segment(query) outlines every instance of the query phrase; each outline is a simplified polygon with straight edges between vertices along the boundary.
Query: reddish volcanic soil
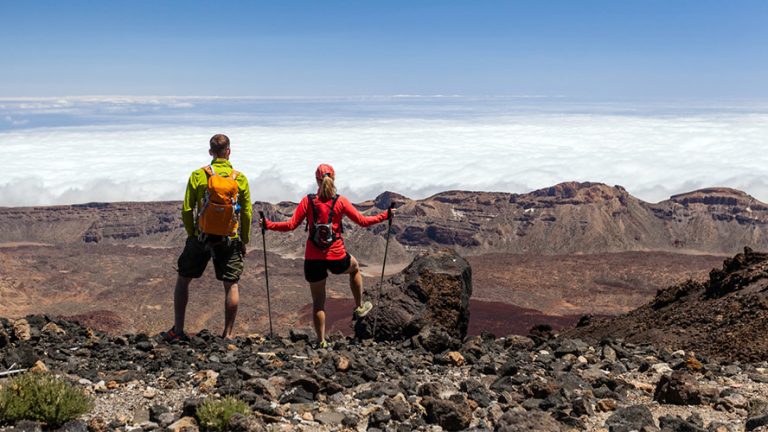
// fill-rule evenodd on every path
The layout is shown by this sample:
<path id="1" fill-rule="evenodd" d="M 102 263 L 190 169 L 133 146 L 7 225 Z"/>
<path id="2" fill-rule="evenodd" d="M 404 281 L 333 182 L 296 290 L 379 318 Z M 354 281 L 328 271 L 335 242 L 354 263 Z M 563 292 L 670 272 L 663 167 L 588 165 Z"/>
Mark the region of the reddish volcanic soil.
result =
<path id="1" fill-rule="evenodd" d="M 490 331 L 499 335 L 527 332 L 533 324 L 546 322 L 558 327 L 569 324 L 584 313 L 618 314 L 650 300 L 657 290 L 690 277 L 705 278 L 711 268 L 719 266 L 723 258 L 700 255 L 634 252 L 617 254 L 546 256 L 500 254 L 468 257 L 473 269 L 473 293 L 471 311 L 470 332 Z M 180 248 L 145 248 L 122 245 L 62 245 L 46 246 L 20 245 L 0 249 L 0 315 L 13 318 L 33 314 L 75 317 L 89 326 L 112 333 L 137 332 L 154 333 L 168 329 L 172 323 L 174 268 Z M 285 333 L 294 326 L 311 327 L 311 321 L 305 318 L 311 298 L 302 274 L 302 261 L 269 254 L 273 318 L 275 331 Z M 236 327 L 237 333 L 267 332 L 268 325 L 262 254 L 254 250 L 246 258 L 246 268 L 241 285 L 240 307 Z M 210 267 L 204 277 L 191 286 L 187 322 L 191 333 L 207 327 L 218 334 L 223 322 L 223 290 Z M 346 276 L 329 277 L 329 320 L 336 330 L 348 329 L 352 308 Z M 365 277 L 365 287 L 373 293 L 379 278 Z M 369 260 L 371 267 L 379 264 Z"/>
<path id="2" fill-rule="evenodd" d="M 708 255 L 689 255 L 661 252 L 626 252 L 607 254 L 543 256 L 539 255 L 495 254 L 467 257 L 473 269 L 473 299 L 513 304 L 523 308 L 534 309 L 550 315 L 620 314 L 641 306 L 654 296 L 657 290 L 690 278 L 699 279 L 705 278 L 711 269 L 721 266 L 723 257 Z"/>

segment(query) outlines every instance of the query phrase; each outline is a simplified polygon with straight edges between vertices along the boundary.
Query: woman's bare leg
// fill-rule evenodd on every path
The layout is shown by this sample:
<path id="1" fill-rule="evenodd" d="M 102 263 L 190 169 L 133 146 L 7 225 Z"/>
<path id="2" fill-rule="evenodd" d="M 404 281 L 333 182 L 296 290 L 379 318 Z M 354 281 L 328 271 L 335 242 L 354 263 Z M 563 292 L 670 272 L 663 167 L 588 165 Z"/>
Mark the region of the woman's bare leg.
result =
<path id="1" fill-rule="evenodd" d="M 313 322 L 317 337 L 318 342 L 321 342 L 325 340 L 325 314 L 326 284 L 326 278 L 321 281 L 310 283 L 310 287 L 313 303 Z"/>
<path id="2" fill-rule="evenodd" d="M 362 275 L 359 268 L 359 264 L 355 257 L 351 255 L 351 260 L 350 267 L 344 273 L 349 275 L 349 283 L 351 291 L 355 301 L 356 307 L 362 307 L 363 284 L 363 280 Z"/>

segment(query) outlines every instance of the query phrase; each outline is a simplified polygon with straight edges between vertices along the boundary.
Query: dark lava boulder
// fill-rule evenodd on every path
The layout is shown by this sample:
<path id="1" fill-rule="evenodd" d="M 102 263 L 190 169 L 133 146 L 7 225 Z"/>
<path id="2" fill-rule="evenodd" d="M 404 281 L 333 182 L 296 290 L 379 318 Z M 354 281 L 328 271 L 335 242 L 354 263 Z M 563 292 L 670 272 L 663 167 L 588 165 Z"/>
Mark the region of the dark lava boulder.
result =
<path id="1" fill-rule="evenodd" d="M 442 400 L 429 397 L 425 397 L 421 404 L 425 409 L 428 423 L 440 425 L 444 429 L 450 431 L 456 431 L 463 430 L 469 427 L 472 419 L 472 412 L 466 404 L 458 403 L 448 400 Z"/>
<path id="2" fill-rule="evenodd" d="M 623 432 L 657 430 L 655 422 L 652 414 L 648 407 L 641 405 L 634 405 L 628 407 L 619 409 L 606 420 L 605 425 L 611 432 Z"/>
<path id="3" fill-rule="evenodd" d="M 687 405 L 697 405 L 702 403 L 702 397 L 700 388 L 694 376 L 688 372 L 682 371 L 676 371 L 668 376 L 662 376 L 656 387 L 654 394 L 654 400 L 664 404 Z"/>
<path id="4" fill-rule="evenodd" d="M 471 268 L 468 262 L 454 251 L 445 249 L 437 252 L 421 254 L 401 273 L 391 278 L 384 287 L 381 300 L 367 316 L 357 321 L 355 327 L 355 335 L 360 338 L 373 338 L 379 341 L 407 339 L 419 335 L 421 343 L 430 351 L 438 352 L 453 346 L 455 341 L 460 341 L 466 336 L 469 320 L 469 302 L 472 292 L 472 281 Z M 376 294 L 369 297 L 376 299 Z"/>

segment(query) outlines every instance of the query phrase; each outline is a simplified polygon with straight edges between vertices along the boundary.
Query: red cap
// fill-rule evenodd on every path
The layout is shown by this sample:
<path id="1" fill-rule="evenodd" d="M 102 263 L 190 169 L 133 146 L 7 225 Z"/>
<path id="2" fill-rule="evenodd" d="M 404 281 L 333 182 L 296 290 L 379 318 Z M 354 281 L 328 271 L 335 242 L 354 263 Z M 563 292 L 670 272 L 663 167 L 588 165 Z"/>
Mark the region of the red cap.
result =
<path id="1" fill-rule="evenodd" d="M 320 181 L 326 176 L 328 176 L 335 177 L 335 173 L 333 167 L 327 164 L 322 164 L 317 167 L 315 174 L 317 180 Z"/>

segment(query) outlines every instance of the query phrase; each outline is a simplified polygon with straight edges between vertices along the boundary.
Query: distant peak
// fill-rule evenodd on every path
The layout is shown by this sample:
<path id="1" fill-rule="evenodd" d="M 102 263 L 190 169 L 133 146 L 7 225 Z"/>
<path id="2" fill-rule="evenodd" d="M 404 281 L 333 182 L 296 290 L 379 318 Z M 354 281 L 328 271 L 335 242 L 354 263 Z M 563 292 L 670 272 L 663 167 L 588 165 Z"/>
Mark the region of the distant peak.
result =
<path id="1" fill-rule="evenodd" d="M 576 200 L 586 202 L 596 202 L 625 197 L 629 194 L 622 186 L 615 186 L 612 187 L 602 183 L 586 182 L 564 182 L 553 186 L 534 191 L 530 194 L 536 197 L 551 197 L 557 199 L 563 199 Z"/>
<path id="2" fill-rule="evenodd" d="M 761 204 L 757 199 L 742 191 L 725 187 L 711 187 L 697 190 L 690 192 L 674 195 L 669 200 L 673 202 L 684 205 L 694 204 L 715 205 L 735 206 L 746 207 L 752 204 Z"/>
<path id="3" fill-rule="evenodd" d="M 388 209 L 391 203 L 401 204 L 410 200 L 409 198 L 404 196 L 400 194 L 389 191 L 385 191 L 376 197 L 374 201 L 374 205 L 378 208 L 383 210 Z"/>

